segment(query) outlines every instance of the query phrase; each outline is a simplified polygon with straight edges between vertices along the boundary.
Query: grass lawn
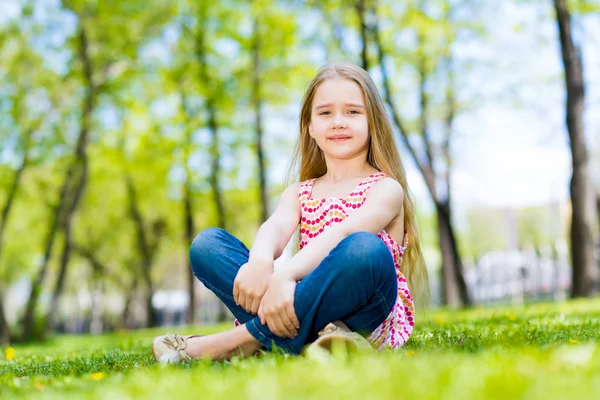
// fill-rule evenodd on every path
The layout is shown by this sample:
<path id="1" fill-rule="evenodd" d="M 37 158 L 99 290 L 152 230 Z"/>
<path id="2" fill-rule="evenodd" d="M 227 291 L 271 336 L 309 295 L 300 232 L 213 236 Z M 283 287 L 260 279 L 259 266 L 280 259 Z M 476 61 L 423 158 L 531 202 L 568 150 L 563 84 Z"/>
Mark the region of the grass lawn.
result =
<path id="1" fill-rule="evenodd" d="M 148 347 L 153 336 L 175 329 L 146 330 L 91 336 L 58 336 L 45 343 L 2 349 L 0 356 L 0 399 L 21 397 L 50 398 L 155 398 L 166 400 L 189 398 L 226 398 L 286 399 L 303 398 L 326 399 L 350 398 L 433 399 L 589 399 L 600 398 L 600 299 L 556 304 L 544 304 L 518 308 L 492 308 L 461 311 L 432 311 L 419 322 L 409 343 L 397 352 L 367 353 L 327 360 L 320 360 L 269 354 L 264 357 L 217 363 L 199 361 L 173 366 L 156 365 Z M 208 333 L 230 328 L 230 324 L 223 326 L 176 329 L 181 333 Z"/>

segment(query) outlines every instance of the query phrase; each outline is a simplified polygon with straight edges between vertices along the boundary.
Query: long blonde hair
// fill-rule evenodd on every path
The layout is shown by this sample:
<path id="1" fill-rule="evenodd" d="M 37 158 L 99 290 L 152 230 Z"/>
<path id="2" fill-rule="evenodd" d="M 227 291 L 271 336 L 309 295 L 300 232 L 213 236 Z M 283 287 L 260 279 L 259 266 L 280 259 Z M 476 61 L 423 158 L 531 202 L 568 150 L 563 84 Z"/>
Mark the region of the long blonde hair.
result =
<path id="1" fill-rule="evenodd" d="M 309 179 L 321 177 L 327 170 L 324 154 L 309 134 L 309 126 L 311 122 L 312 104 L 317 88 L 323 81 L 337 77 L 356 82 L 362 89 L 365 99 L 369 131 L 369 145 L 367 161 L 373 167 L 398 181 L 404 189 L 405 194 L 403 203 L 404 211 L 404 226 L 407 231 L 409 244 L 401 264 L 401 271 L 406 278 L 412 295 L 418 308 L 426 308 L 430 301 L 430 295 L 427 271 L 421 248 L 417 227 L 415 205 L 413 197 L 407 185 L 406 174 L 393 137 L 393 132 L 383 102 L 373 81 L 365 70 L 350 62 L 337 62 L 324 65 L 308 85 L 302 103 L 299 127 L 300 133 L 287 177 L 288 184 L 294 182 L 298 177 L 301 182 Z M 296 234 L 293 251 L 298 251 L 298 242 Z"/>

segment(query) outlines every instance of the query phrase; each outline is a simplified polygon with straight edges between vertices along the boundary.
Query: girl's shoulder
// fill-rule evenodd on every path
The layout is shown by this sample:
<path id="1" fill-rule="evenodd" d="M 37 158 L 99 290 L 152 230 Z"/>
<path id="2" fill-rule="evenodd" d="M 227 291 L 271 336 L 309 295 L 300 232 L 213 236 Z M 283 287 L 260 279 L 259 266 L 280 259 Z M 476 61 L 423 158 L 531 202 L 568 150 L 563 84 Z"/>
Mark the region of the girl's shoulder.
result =
<path id="1" fill-rule="evenodd" d="M 375 179 L 368 182 L 359 192 L 363 198 L 371 198 L 372 201 L 385 203 L 387 208 L 390 204 L 402 207 L 404 202 L 405 192 L 401 184 L 394 178 L 387 175 L 381 174 Z"/>
<path id="2" fill-rule="evenodd" d="M 399 195 L 404 196 L 404 189 L 400 183 L 394 178 L 387 175 L 383 175 L 378 179 L 371 184 L 371 186 L 378 191 L 381 191 L 386 193 Z"/>

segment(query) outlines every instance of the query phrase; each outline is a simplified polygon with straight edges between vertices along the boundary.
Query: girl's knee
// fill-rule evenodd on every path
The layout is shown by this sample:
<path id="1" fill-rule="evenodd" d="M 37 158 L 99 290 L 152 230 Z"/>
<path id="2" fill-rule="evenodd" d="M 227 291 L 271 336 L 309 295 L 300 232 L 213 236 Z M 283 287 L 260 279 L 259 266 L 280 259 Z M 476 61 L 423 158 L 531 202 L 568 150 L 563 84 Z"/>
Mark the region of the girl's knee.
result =
<path id="1" fill-rule="evenodd" d="M 393 258 L 390 251 L 381 239 L 375 234 L 368 232 L 355 232 L 346 237 L 340 244 L 343 250 L 343 256 L 347 261 L 346 265 L 352 265 L 354 269 L 377 270 L 378 273 L 395 275 L 395 271 L 394 267 Z"/>
<path id="2" fill-rule="evenodd" d="M 220 228 L 207 228 L 200 232 L 195 238 L 192 243 L 192 248 L 199 248 L 203 249 L 208 248 L 216 244 L 223 235 L 226 234 L 226 231 Z"/>
<path id="3" fill-rule="evenodd" d="M 389 251 L 381 239 L 373 233 L 361 231 L 363 232 L 355 232 L 346 237 L 340 244 L 344 247 L 349 256 L 366 259 L 380 256 L 384 256 L 389 253 Z"/>
<path id="4" fill-rule="evenodd" d="M 190 258 L 192 265 L 193 272 L 198 276 L 198 270 L 202 268 L 202 266 L 209 263 L 203 263 L 203 260 L 210 260 L 215 255 L 214 252 L 220 248 L 219 243 L 227 232 L 220 228 L 209 228 L 200 232 L 194 239 L 190 248 Z"/>

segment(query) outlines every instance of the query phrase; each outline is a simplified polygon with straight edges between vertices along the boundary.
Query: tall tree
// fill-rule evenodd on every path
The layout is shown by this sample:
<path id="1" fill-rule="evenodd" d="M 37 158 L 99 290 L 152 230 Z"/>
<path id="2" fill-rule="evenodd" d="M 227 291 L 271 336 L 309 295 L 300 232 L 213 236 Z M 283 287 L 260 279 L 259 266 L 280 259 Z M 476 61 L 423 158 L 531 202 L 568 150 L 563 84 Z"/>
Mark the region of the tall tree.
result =
<path id="1" fill-rule="evenodd" d="M 215 207 L 217 221 L 216 226 L 223 229 L 227 229 L 224 202 L 220 180 L 220 168 L 219 129 L 217 113 L 219 91 L 223 86 L 216 76 L 212 73 L 207 54 L 209 35 L 208 27 L 209 23 L 208 6 L 205 2 L 199 5 L 197 17 L 197 27 L 194 33 L 195 53 L 197 63 L 199 71 L 199 81 L 205 85 L 205 108 L 207 115 L 207 126 L 210 136 L 209 154 L 210 158 L 210 166 L 209 181 L 213 198 L 213 203 Z M 217 319 L 221 323 L 226 320 L 226 307 L 220 303 Z"/>
<path id="2" fill-rule="evenodd" d="M 17 24 L 12 23 L 0 35 L 0 41 L 7 40 L 18 46 L 18 50 L 13 53 L 9 51 L 2 57 L 4 62 L 4 78 L 17 90 L 7 91 L 11 106 L 9 116 L 14 128 L 9 130 L 17 133 L 14 141 L 17 145 L 12 149 L 14 155 L 21 158 L 9 184 L 5 201 L 1 208 L 0 217 L 0 260 L 2 256 L 6 230 L 19 189 L 22 184 L 24 173 L 31 163 L 31 151 L 34 134 L 39 130 L 45 118 L 50 112 L 39 113 L 33 112 L 27 106 L 32 94 L 40 85 L 40 76 L 44 76 L 48 72 L 39 70 L 40 59 L 28 49 L 24 33 L 19 30 Z M 4 281 L 0 285 L 0 344 L 8 345 L 10 338 L 9 327 L 4 312 Z"/>
<path id="3" fill-rule="evenodd" d="M 0 345 L 4 346 L 8 346 L 11 340 L 10 337 L 10 330 L 6 318 L 4 311 L 4 307 L 2 299 L 4 298 L 4 292 L 0 286 Z"/>
<path id="4" fill-rule="evenodd" d="M 254 15 L 253 20 L 254 30 L 252 52 L 253 68 L 252 83 L 252 100 L 255 110 L 256 149 L 259 174 L 259 184 L 261 204 L 261 221 L 264 222 L 268 218 L 269 212 L 266 176 L 266 172 L 264 150 L 264 138 L 262 116 L 262 108 L 261 77 L 262 64 L 261 61 L 261 39 L 262 33 L 260 27 L 259 17 Z"/>
<path id="5" fill-rule="evenodd" d="M 0 218 L 0 256 L 2 253 L 2 248 L 5 231 L 18 189 L 21 184 L 22 177 L 30 162 L 30 154 L 31 138 L 36 129 L 39 127 L 39 122 L 34 125 L 26 128 L 27 130 L 24 134 L 22 139 L 22 158 L 20 164 L 15 172 L 11 183 L 9 189 L 6 201 L 2 208 L 2 212 Z M 0 343 L 6 345 L 10 342 L 9 328 L 4 313 L 3 298 L 3 289 L 0 283 Z M 17 102 L 15 104 L 18 109 L 23 105 Z"/>
<path id="6" fill-rule="evenodd" d="M 199 68 L 199 80 L 207 84 L 207 92 L 205 101 L 208 118 L 208 128 L 210 135 L 209 153 L 211 158 L 210 165 L 211 165 L 209 179 L 217 216 L 217 226 L 226 230 L 225 208 L 220 181 L 219 127 L 217 120 L 217 99 L 219 87 L 218 83 L 210 85 L 207 83 L 217 81 L 210 72 L 211 67 L 207 59 L 208 35 L 207 27 L 208 23 L 207 6 L 201 5 L 199 9 L 198 22 L 198 27 L 195 33 L 196 55 Z"/>
<path id="7" fill-rule="evenodd" d="M 361 49 L 361 67 L 367 71 L 368 71 L 370 66 L 368 58 L 368 45 L 369 41 L 367 35 L 368 30 L 367 17 L 367 10 L 372 9 L 372 5 L 370 6 L 366 5 L 366 0 L 355 0 L 355 6 L 357 15 L 359 20 L 359 24 L 361 41 L 362 48 Z"/>
<path id="8" fill-rule="evenodd" d="M 571 297 L 589 297 L 598 292 L 597 283 L 598 276 L 597 267 L 594 261 L 594 244 L 592 230 L 594 222 L 594 211 L 592 203 L 593 194 L 589 171 L 588 153 L 585 142 L 583 113 L 585 100 L 584 81 L 580 50 L 576 48 L 573 38 L 571 26 L 571 17 L 566 0 L 554 0 L 554 4 L 563 64 L 566 88 L 566 123 L 569 136 L 572 158 L 572 175 L 570 187 L 572 214 L 570 237 L 571 244 L 572 278 Z"/>
<path id="9" fill-rule="evenodd" d="M 281 105 L 287 105 L 294 93 L 293 78 L 302 78 L 304 65 L 294 60 L 294 55 L 299 53 L 300 49 L 296 38 L 297 24 L 299 10 L 289 9 L 285 10 L 278 2 L 252 2 L 249 14 L 252 18 L 253 34 L 248 40 L 238 33 L 239 41 L 243 50 L 247 52 L 252 73 L 249 88 L 245 88 L 248 80 L 243 72 L 237 76 L 238 84 L 245 93 L 247 89 L 250 94 L 248 99 L 253 110 L 254 118 L 254 143 L 250 143 L 250 147 L 256 151 L 258 171 L 257 177 L 260 196 L 260 222 L 265 221 L 269 215 L 269 183 L 267 177 L 267 169 L 268 159 L 266 149 L 265 115 L 273 114 L 272 110 Z M 287 90 L 280 90 L 283 86 Z"/>
<path id="10" fill-rule="evenodd" d="M 84 21 L 80 21 L 78 36 L 78 58 L 82 65 L 85 88 L 86 92 L 81 114 L 80 130 L 75 151 L 75 157 L 71 165 L 69 179 L 65 181 L 69 187 L 67 193 L 66 206 L 61 223 L 61 227 L 64 234 L 64 240 L 62 252 L 60 259 L 59 272 L 47 315 L 44 321 L 47 326 L 53 329 L 58 305 L 58 300 L 63 291 L 68 264 L 72 253 L 72 236 L 73 218 L 78 206 L 87 182 L 88 174 L 88 162 L 87 150 L 91 127 L 93 111 L 96 106 L 97 92 L 97 85 L 94 81 L 92 74 L 94 69 L 89 52 L 89 44 Z"/>
<path id="11" fill-rule="evenodd" d="M 132 2 L 104 2 L 95 4 L 64 0 L 63 5 L 65 10 L 75 16 L 77 21 L 76 34 L 67 41 L 68 50 L 73 54 L 66 77 L 69 82 L 77 82 L 82 90 L 83 96 L 78 118 L 79 128 L 70 163 L 66 170 L 56 203 L 54 204 L 46 239 L 44 255 L 37 273 L 33 280 L 31 292 L 23 320 L 23 335 L 26 340 L 32 337 L 36 304 L 47 273 L 52 251 L 57 234 L 62 231 L 64 238 L 57 276 L 48 313 L 43 321 L 52 327 L 61 295 L 65 286 L 69 262 L 72 254 L 77 212 L 87 184 L 89 165 L 87 151 L 91 141 L 92 124 L 94 120 L 94 114 L 99 97 L 113 86 L 126 70 L 129 61 L 136 58 L 141 39 L 150 39 L 154 36 L 153 32 L 161 28 L 163 20 L 170 15 L 169 11 L 172 5 L 158 5 L 132 15 L 132 10 L 142 10 L 132 6 Z M 121 18 L 127 14 L 130 18 Z"/>
<path id="12" fill-rule="evenodd" d="M 194 213 L 192 185 L 192 172 L 189 164 L 192 151 L 193 141 L 193 127 L 191 113 L 187 108 L 186 103 L 185 89 L 180 81 L 179 85 L 180 95 L 180 103 L 185 120 L 183 151 L 183 162 L 185 174 L 185 181 L 183 184 L 184 232 L 184 237 L 186 245 L 186 251 L 191 246 L 196 230 L 194 223 Z M 187 317 L 189 325 L 195 321 L 195 306 L 196 302 L 195 289 L 195 277 L 193 273 L 191 259 L 190 257 L 186 257 L 188 266 L 186 275 L 187 277 L 188 293 L 189 309 Z"/>
<path id="13" fill-rule="evenodd" d="M 47 271 L 57 233 L 62 229 L 65 235 L 59 277 L 55 290 L 55 294 L 61 290 L 65 270 L 70 256 L 71 246 L 71 229 L 72 219 L 77 207 L 86 183 L 88 161 L 86 152 L 90 127 L 91 113 L 94 107 L 95 95 L 94 87 L 90 88 L 91 82 L 91 74 L 89 62 L 86 32 L 80 25 L 77 37 L 79 42 L 78 55 L 83 64 L 85 80 L 89 78 L 84 108 L 83 108 L 81 125 L 74 149 L 74 153 L 64 176 L 58 199 L 53 209 L 49 227 L 46 238 L 44 255 L 37 273 L 32 282 L 32 286 L 22 322 L 22 339 L 29 340 L 34 334 L 34 319 L 37 302 Z M 50 311 L 56 303 L 53 299 Z M 53 313 L 46 316 L 53 316 Z"/>
<path id="14" fill-rule="evenodd" d="M 128 196 L 130 215 L 136 227 L 137 243 L 140 256 L 140 270 L 144 282 L 146 286 L 145 300 L 145 304 L 147 315 L 147 327 L 155 327 L 157 324 L 156 314 L 153 307 L 152 300 L 155 290 L 151 273 L 152 267 L 157 251 L 160 240 L 164 232 L 166 223 L 161 216 L 150 224 L 145 221 L 140 209 L 138 197 L 132 179 L 128 172 L 125 172 L 125 180 Z M 150 225 L 149 229 L 152 234 L 148 235 L 148 225 Z"/>
<path id="15" fill-rule="evenodd" d="M 439 243 L 442 255 L 443 301 L 447 304 L 454 306 L 461 304 L 470 305 L 471 301 L 464 277 L 463 266 L 452 222 L 450 195 L 450 165 L 449 150 L 453 121 L 456 111 L 456 105 L 453 81 L 451 43 L 450 38 L 454 37 L 450 16 L 451 7 L 449 2 L 442 2 L 445 13 L 444 21 L 435 21 L 424 12 L 425 5 L 422 1 L 417 8 L 411 8 L 406 12 L 409 17 L 408 24 L 414 24 L 418 40 L 415 59 L 415 68 L 419 77 L 418 84 L 419 113 L 416 129 L 421 139 L 423 152 L 411 143 L 410 137 L 412 132 L 405 120 L 400 114 L 400 109 L 393 97 L 391 80 L 386 65 L 386 60 L 389 56 L 381 38 L 377 5 L 372 10 L 372 34 L 377 52 L 377 60 L 381 71 L 384 97 L 390 108 L 393 122 L 422 176 L 437 210 Z M 447 78 L 443 90 L 446 94 L 443 121 L 445 128 L 442 134 L 441 145 L 436 145 L 431 138 L 429 119 L 433 117 L 427 85 L 439 70 L 443 70 L 446 64 Z M 439 38 L 428 37 L 430 29 L 434 32 L 443 31 L 447 41 L 438 44 Z M 428 50 L 433 47 L 436 51 Z"/>
<path id="16" fill-rule="evenodd" d="M 596 212 L 598 220 L 598 224 L 600 228 L 600 193 L 597 193 L 596 196 Z"/>

